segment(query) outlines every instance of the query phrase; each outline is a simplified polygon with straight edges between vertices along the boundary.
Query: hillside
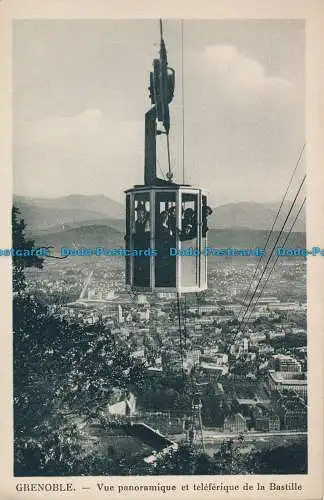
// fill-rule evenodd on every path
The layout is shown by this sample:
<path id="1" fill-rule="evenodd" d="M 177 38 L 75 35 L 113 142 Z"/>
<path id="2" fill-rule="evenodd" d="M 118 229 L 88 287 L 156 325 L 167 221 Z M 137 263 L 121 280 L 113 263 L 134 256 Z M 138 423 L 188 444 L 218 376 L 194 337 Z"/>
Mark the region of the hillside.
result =
<path id="1" fill-rule="evenodd" d="M 105 196 L 94 196 L 73 195 L 59 198 L 30 198 L 18 196 L 14 196 L 13 202 L 20 210 L 29 230 L 33 232 L 48 230 L 52 232 L 70 227 L 82 226 L 95 223 L 92 221 L 99 221 L 99 224 L 107 224 L 118 229 L 123 229 L 123 223 L 124 213 L 124 206 Z"/>
<path id="2" fill-rule="evenodd" d="M 53 198 L 40 198 L 42 197 L 33 198 L 18 196 L 14 196 L 14 201 L 18 203 L 27 204 L 32 204 L 40 208 L 64 209 L 83 210 L 105 214 L 115 218 L 122 218 L 124 215 L 124 208 L 123 204 L 119 203 L 112 199 L 104 195 L 85 195 L 71 194 L 73 195 Z"/>
<path id="3" fill-rule="evenodd" d="M 115 248 L 124 247 L 124 234 L 109 226 L 105 225 L 93 225 L 74 228 L 59 232 L 39 234 L 34 236 L 37 245 L 55 245 L 58 250 L 60 246 L 70 247 L 83 247 L 92 248 L 96 247 Z M 246 248 L 263 247 L 266 241 L 268 233 L 267 231 L 224 229 L 211 229 L 208 233 L 208 246 L 219 248 L 233 247 L 240 248 Z M 291 235 L 286 246 L 297 247 L 305 247 L 305 233 L 291 233 Z M 274 233 L 272 242 L 274 242 L 278 233 Z M 283 235 L 280 241 L 284 239 Z"/>
<path id="4" fill-rule="evenodd" d="M 124 205 L 102 195 L 94 196 L 73 195 L 59 198 L 30 198 L 18 196 L 14 196 L 14 203 L 20 209 L 29 230 L 34 234 L 45 231 L 52 233 L 72 228 L 95 225 L 103 226 L 107 225 L 120 231 L 124 231 L 125 209 Z M 222 205 L 213 209 L 213 213 L 209 218 L 208 227 L 222 229 L 233 228 L 238 229 L 269 230 L 274 222 L 280 203 L 265 203 L 243 202 Z M 305 231 L 305 214 L 303 210 L 293 230 L 299 232 Z M 275 226 L 280 227 L 291 205 L 286 202 L 282 208 L 282 213 Z M 294 210 L 292 215 L 296 213 Z"/>
<path id="5" fill-rule="evenodd" d="M 266 230 L 271 228 L 277 214 L 280 204 L 278 203 L 266 203 L 243 202 L 239 203 L 232 203 L 216 207 L 209 219 L 209 226 L 216 228 L 247 228 L 261 230 Z M 276 223 L 276 227 L 279 227 L 284 221 L 289 211 L 291 203 L 284 203 L 281 209 L 281 214 Z M 302 211 L 294 228 L 295 232 L 305 231 L 305 212 Z M 292 215 L 296 213 L 297 209 L 293 211 Z"/>
<path id="6" fill-rule="evenodd" d="M 94 225 L 92 226 L 85 226 L 69 229 L 64 231 L 32 235 L 34 236 L 36 246 L 43 246 L 54 245 L 58 249 L 63 246 L 68 248 L 81 247 L 93 248 L 94 247 L 103 247 L 107 248 L 124 247 L 124 235 L 113 227 L 107 226 Z"/>

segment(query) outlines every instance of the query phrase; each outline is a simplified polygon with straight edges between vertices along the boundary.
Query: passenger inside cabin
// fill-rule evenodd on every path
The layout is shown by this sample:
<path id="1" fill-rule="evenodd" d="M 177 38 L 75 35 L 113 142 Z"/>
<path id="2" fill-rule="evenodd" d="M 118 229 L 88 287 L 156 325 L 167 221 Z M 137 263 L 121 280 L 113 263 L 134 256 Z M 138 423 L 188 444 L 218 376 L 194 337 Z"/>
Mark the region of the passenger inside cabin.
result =
<path id="1" fill-rule="evenodd" d="M 150 245 L 150 213 L 147 211 L 143 202 L 138 202 L 137 206 L 135 209 L 136 213 L 135 228 L 135 233 L 133 236 L 133 249 L 147 249 Z M 135 286 L 149 286 L 150 276 L 150 259 L 142 255 L 134 257 L 134 282 Z"/>
<path id="2" fill-rule="evenodd" d="M 171 206 L 168 210 L 168 223 L 167 221 L 168 227 L 172 236 L 175 236 L 177 232 L 176 223 L 176 206 Z"/>
<path id="3" fill-rule="evenodd" d="M 138 234 L 144 234 L 144 233 L 149 231 L 149 212 L 145 209 L 145 205 L 141 202 L 139 202 L 137 208 L 136 207 L 137 217 L 135 223 L 135 233 Z"/>
<path id="4" fill-rule="evenodd" d="M 155 259 L 155 278 L 157 286 L 164 286 L 166 287 L 175 286 L 175 266 L 176 260 L 170 254 L 170 248 L 175 246 L 175 236 L 170 228 L 169 211 L 164 209 L 159 215 L 156 230 L 156 248 L 158 252 L 158 255 Z"/>
<path id="5" fill-rule="evenodd" d="M 171 235 L 171 231 L 169 225 L 169 215 L 167 211 L 162 211 L 159 217 L 159 221 L 157 229 L 157 238 L 162 241 L 166 240 L 169 242 Z"/>
<path id="6" fill-rule="evenodd" d="M 205 238 L 206 238 L 207 232 L 209 228 L 208 227 L 207 222 L 208 216 L 212 214 L 213 212 L 213 211 L 207 204 L 205 199 L 203 200 L 202 211 L 202 237 Z"/>
<path id="7" fill-rule="evenodd" d="M 183 241 L 190 240 L 196 237 L 197 235 L 197 215 L 196 211 L 191 208 L 188 208 L 184 210 L 182 221 L 182 230 L 180 234 L 180 240 Z"/>

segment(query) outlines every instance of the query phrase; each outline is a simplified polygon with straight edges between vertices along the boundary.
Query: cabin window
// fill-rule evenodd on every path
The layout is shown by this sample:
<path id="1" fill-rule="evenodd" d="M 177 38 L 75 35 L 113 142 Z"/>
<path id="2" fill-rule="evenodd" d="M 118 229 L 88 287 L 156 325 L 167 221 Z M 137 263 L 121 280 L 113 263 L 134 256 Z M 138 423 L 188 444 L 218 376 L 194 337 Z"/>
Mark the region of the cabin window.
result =
<path id="1" fill-rule="evenodd" d="M 145 250 L 150 248 L 151 235 L 150 231 L 151 223 L 151 211 L 149 193 L 137 193 L 134 198 L 134 206 L 132 230 L 133 250 Z M 140 287 L 146 287 L 150 286 L 150 257 L 143 255 L 138 256 L 134 256 L 134 285 Z"/>
<path id="2" fill-rule="evenodd" d="M 199 251 L 198 230 L 198 195 L 191 193 L 182 193 L 181 204 L 181 230 L 179 235 L 181 250 L 186 253 L 180 256 L 181 281 L 181 285 L 187 287 L 194 287 L 199 286 L 199 255 L 195 254 L 195 252 Z"/>
<path id="3" fill-rule="evenodd" d="M 130 250 L 130 242 L 129 238 L 130 232 L 130 197 L 128 194 L 126 197 L 126 227 L 125 246 L 126 250 Z M 130 285 L 130 257 L 126 255 L 126 271 L 125 269 L 126 275 L 126 283 Z"/>
<path id="4" fill-rule="evenodd" d="M 211 208 L 207 205 L 207 198 L 206 196 L 202 196 L 202 238 L 206 238 L 207 237 L 208 225 L 208 218 L 212 213 L 213 212 Z"/>
<path id="5" fill-rule="evenodd" d="M 192 240 L 197 237 L 197 226 L 198 222 L 197 217 L 198 216 L 197 209 L 197 195 L 193 194 L 183 193 L 182 197 L 181 212 L 181 227 L 180 240 L 185 241 Z"/>
<path id="6" fill-rule="evenodd" d="M 161 193 L 156 193 L 155 210 L 155 247 L 158 253 L 157 257 L 155 259 L 155 286 L 160 287 L 176 287 L 176 258 L 170 254 L 170 248 L 176 248 L 177 217 L 176 200 L 176 194 L 173 192 L 165 192 Z"/>

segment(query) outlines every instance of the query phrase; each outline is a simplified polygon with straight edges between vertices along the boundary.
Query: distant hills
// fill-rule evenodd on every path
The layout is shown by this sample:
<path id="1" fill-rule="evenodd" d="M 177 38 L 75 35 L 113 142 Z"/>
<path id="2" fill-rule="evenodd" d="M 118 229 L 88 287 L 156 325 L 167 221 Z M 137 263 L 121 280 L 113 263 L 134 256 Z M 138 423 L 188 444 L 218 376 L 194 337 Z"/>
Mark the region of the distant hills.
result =
<path id="1" fill-rule="evenodd" d="M 233 203 L 222 205 L 214 209 L 209 219 L 209 227 L 220 228 L 247 228 L 257 230 L 269 230 L 272 226 L 278 211 L 280 203 L 266 203 L 244 202 Z M 284 203 L 281 209 L 281 215 L 278 219 L 275 227 L 279 227 L 284 221 L 289 211 L 291 203 Z M 305 231 L 305 212 L 301 211 L 293 231 Z M 292 215 L 296 213 L 297 209 L 295 209 Z M 288 228 L 291 226 L 288 223 Z"/>
<path id="2" fill-rule="evenodd" d="M 104 195 L 71 195 L 57 198 L 33 198 L 18 196 L 14 196 L 14 204 L 19 208 L 26 223 L 28 231 L 34 235 L 38 234 L 41 236 L 65 232 L 71 235 L 86 231 L 85 227 L 96 226 L 100 228 L 106 228 L 111 235 L 117 232 L 124 232 L 125 209 L 123 204 L 119 203 Z M 277 213 L 280 203 L 265 203 L 241 202 L 222 205 L 213 209 L 213 213 L 209 218 L 208 224 L 210 228 L 242 231 L 266 231 L 270 229 Z M 305 213 L 302 211 L 294 229 L 295 232 L 305 232 Z M 282 210 L 283 215 L 277 222 L 276 227 L 278 227 L 288 212 L 289 206 L 285 204 Z"/>
<path id="3" fill-rule="evenodd" d="M 92 224 L 107 225 L 122 231 L 124 230 L 124 216 L 125 210 L 123 205 L 105 196 L 101 195 L 88 196 L 82 195 L 71 195 L 69 196 L 54 198 L 31 198 L 19 196 L 14 196 L 14 203 L 20 210 L 27 225 L 28 230 L 34 234 L 43 231 L 55 232 L 77 227 L 90 225 Z"/>
<path id="4" fill-rule="evenodd" d="M 124 234 L 109 226 L 105 225 L 90 225 L 68 229 L 63 231 L 49 232 L 44 232 L 33 235 L 37 246 L 42 246 L 53 245 L 58 249 L 63 246 L 70 248 L 84 247 L 89 248 L 101 247 L 108 248 L 123 248 L 125 244 L 124 238 Z M 233 247 L 242 249 L 247 248 L 264 247 L 268 235 L 267 231 L 254 230 L 248 229 L 210 229 L 208 233 L 208 247 L 222 248 Z M 305 248 L 305 233 L 301 232 L 296 232 L 291 234 L 286 246 L 291 247 L 301 247 Z M 278 233 L 274 232 L 271 242 L 274 243 Z M 284 239 L 284 235 L 279 242 Z"/>
<path id="5" fill-rule="evenodd" d="M 119 248 L 125 246 L 124 234 L 116 229 L 108 225 L 87 225 L 89 226 L 84 226 L 67 229 L 63 231 L 47 232 L 40 232 L 34 235 L 36 246 L 43 246 L 54 245 L 58 250 L 60 247 L 75 248 L 81 247 L 92 248 L 98 247 L 111 248 Z"/>
<path id="6" fill-rule="evenodd" d="M 116 219 L 124 217 L 124 208 L 123 204 L 119 203 L 104 195 L 70 195 L 56 198 L 35 198 L 18 196 L 14 196 L 15 203 L 29 205 L 40 208 L 67 210 L 84 211 L 91 213 L 100 213 L 102 217 L 108 216 Z"/>

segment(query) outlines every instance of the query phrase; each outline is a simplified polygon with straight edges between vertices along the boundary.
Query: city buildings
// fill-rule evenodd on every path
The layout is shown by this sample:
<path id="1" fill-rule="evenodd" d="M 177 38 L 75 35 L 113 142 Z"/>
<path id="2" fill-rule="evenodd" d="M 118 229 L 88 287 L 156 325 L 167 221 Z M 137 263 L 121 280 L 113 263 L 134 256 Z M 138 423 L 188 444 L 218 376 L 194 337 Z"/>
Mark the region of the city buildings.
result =
<path id="1" fill-rule="evenodd" d="M 229 432 L 237 434 L 248 431 L 247 430 L 247 426 L 246 421 L 242 414 L 238 413 L 231 416 L 225 418 L 224 425 L 224 432 Z"/>
<path id="2" fill-rule="evenodd" d="M 282 263 L 268 289 L 268 293 L 260 302 L 243 329 L 239 332 L 237 318 L 254 266 L 236 261 L 218 259 L 217 264 L 209 269 L 209 289 L 198 299 L 193 293 L 186 296 L 186 317 L 181 321 L 182 335 L 180 339 L 176 297 L 169 293 L 160 293 L 155 295 L 133 294 L 124 288 L 124 268 L 108 268 L 104 259 L 76 261 L 67 259 L 62 264 L 52 263 L 40 272 L 27 269 L 28 281 L 27 291 L 40 297 L 48 302 L 50 312 L 72 324 L 95 328 L 99 322 L 109 329 L 116 342 L 130 349 L 131 357 L 144 364 L 150 378 L 158 384 L 160 380 L 186 380 L 189 388 L 194 375 L 197 390 L 201 396 L 204 425 L 233 433 L 245 432 L 275 432 L 298 429 L 304 432 L 307 427 L 307 350 L 305 298 L 303 290 L 292 286 L 296 275 L 302 282 L 306 270 L 297 260 L 294 265 Z M 140 395 L 135 395 L 135 406 L 122 394 L 108 402 L 109 413 L 134 419 L 145 416 L 149 424 L 154 418 L 154 428 L 163 428 L 165 432 L 182 428 L 185 411 L 176 407 L 165 408 L 165 402 L 157 399 L 154 417 L 150 408 L 140 404 Z M 287 398 L 287 391 L 293 391 L 294 397 Z M 214 389 L 219 385 L 223 390 Z"/>
<path id="3" fill-rule="evenodd" d="M 303 373 L 297 372 L 282 372 L 284 371 L 276 372 L 273 370 L 269 370 L 268 377 L 268 386 L 271 392 L 277 391 L 281 392 L 285 390 L 287 391 L 291 390 L 294 391 L 306 401 L 307 401 L 307 375 L 304 371 Z"/>
<path id="4" fill-rule="evenodd" d="M 281 354 L 277 354 L 272 356 L 270 360 L 269 365 L 274 371 L 281 372 L 301 372 L 301 365 L 296 359 L 291 356 Z"/>

